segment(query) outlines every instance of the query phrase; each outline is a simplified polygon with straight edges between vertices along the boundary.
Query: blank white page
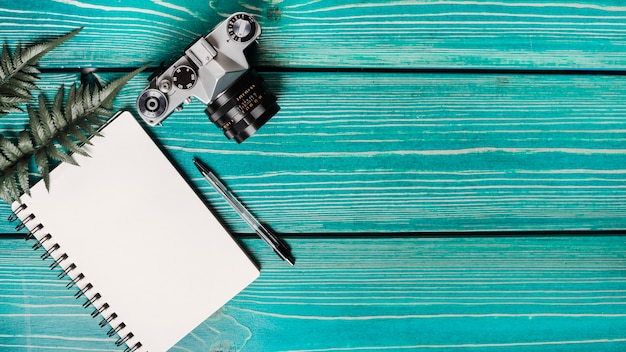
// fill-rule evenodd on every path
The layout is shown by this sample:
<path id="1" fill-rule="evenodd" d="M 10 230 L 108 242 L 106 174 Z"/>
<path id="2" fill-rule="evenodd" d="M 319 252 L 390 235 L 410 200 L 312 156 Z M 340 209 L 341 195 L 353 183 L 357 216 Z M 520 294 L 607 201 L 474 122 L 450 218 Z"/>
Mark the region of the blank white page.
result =
<path id="1" fill-rule="evenodd" d="M 107 318 L 113 311 L 119 316 L 110 324 L 115 327 L 122 322 L 126 325 L 119 336 L 132 332 L 134 336 L 127 344 L 132 347 L 138 340 L 143 345 L 138 351 L 166 351 L 259 276 L 259 271 L 194 191 L 129 112 L 119 113 L 101 132 L 104 137 L 93 137 L 93 146 L 86 146 L 91 156 L 73 155 L 80 165 L 61 164 L 51 172 L 50 192 L 40 181 L 32 187 L 31 196 L 23 196 L 22 201 L 29 207 L 18 214 L 22 219 L 32 212 L 37 218 L 25 224 L 31 229 L 40 223 L 45 227 L 34 234 L 39 239 L 49 232 L 53 238 L 45 244 L 58 243 L 61 247 L 52 254 L 57 258 L 65 252 L 69 258 L 60 263 L 64 269 L 74 262 L 77 268 L 70 273 L 75 277 L 79 272 L 85 275 L 79 286 L 91 283 L 94 287 L 86 292 L 89 298 L 100 292 L 102 298 L 94 302 L 96 308 L 108 303 L 111 307 L 102 314 Z"/>

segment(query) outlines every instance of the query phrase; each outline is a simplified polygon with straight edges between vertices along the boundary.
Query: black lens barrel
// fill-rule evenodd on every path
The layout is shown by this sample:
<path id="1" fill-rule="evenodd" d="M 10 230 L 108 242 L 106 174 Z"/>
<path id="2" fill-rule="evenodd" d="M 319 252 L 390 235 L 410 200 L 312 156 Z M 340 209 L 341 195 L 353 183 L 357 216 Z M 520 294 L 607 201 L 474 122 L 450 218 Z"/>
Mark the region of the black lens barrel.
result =
<path id="1" fill-rule="evenodd" d="M 222 129 L 227 138 L 234 139 L 239 143 L 243 142 L 247 138 L 263 125 L 281 109 L 276 102 L 276 97 L 268 88 L 265 82 L 256 71 L 250 69 L 231 86 L 210 103 L 205 111 L 211 121 L 217 126 Z"/>

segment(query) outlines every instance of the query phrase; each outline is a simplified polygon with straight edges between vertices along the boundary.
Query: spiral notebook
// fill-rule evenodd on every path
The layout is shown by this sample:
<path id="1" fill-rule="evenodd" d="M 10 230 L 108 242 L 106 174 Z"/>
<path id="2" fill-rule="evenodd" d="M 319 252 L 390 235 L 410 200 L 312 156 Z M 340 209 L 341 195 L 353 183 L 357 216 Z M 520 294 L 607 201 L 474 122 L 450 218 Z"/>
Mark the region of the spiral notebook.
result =
<path id="1" fill-rule="evenodd" d="M 55 168 L 50 175 L 50 192 L 40 181 L 31 188 L 31 196 L 25 195 L 12 205 L 15 215 L 37 241 L 33 248 L 43 247 L 43 257 L 51 257 L 60 277 L 79 289 L 76 296 L 84 300 L 84 304 L 100 322 L 105 334 L 118 337 L 117 346 L 126 346 L 127 351 L 166 351 L 258 277 L 260 271 L 224 228 L 201 199 L 129 112 L 122 112 L 115 116 L 100 132 L 105 137 L 95 137 L 86 149 L 92 157 L 74 156 L 80 167 L 64 163 Z"/>

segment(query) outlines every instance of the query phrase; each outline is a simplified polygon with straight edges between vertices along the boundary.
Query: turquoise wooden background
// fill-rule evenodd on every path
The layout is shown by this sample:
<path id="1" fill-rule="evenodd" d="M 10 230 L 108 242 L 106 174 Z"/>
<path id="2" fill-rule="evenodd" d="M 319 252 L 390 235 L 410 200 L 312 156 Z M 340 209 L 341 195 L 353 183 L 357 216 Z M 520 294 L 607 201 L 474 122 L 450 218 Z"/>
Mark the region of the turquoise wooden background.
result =
<path id="1" fill-rule="evenodd" d="M 243 243 L 263 265 L 261 277 L 170 351 L 404 351 L 408 350 L 533 351 L 623 351 L 626 347 L 626 320 L 625 291 L 626 247 L 624 237 L 573 237 L 536 238 L 497 237 L 481 238 L 305 238 L 289 241 L 295 246 L 296 268 L 289 267 L 257 240 L 244 239 Z M 23 241 L 0 241 L 0 349 L 6 351 L 115 351 L 113 338 L 108 339 L 88 313 L 57 278 Z"/>
<path id="2" fill-rule="evenodd" d="M 264 30 L 258 46 L 248 57 L 278 95 L 281 112 L 242 145 L 226 140 L 208 121 L 198 101 L 166 120 L 163 127 L 149 129 L 263 266 L 261 278 L 184 341 L 175 350 L 314 351 L 467 348 L 477 350 L 626 350 L 624 234 L 626 227 L 626 5 L 619 1 L 588 0 L 571 3 L 540 0 L 484 1 L 151 1 L 58 0 L 17 2 L 0 0 L 0 37 L 11 45 L 38 40 L 84 26 L 80 34 L 42 59 L 41 92 L 51 97 L 60 84 L 78 81 L 81 68 L 94 68 L 105 81 L 146 63 L 172 62 L 193 39 L 206 33 L 229 13 L 245 10 L 256 15 Z M 80 305 L 22 240 L 7 235 L 0 242 L 0 350 L 73 350 L 111 351 L 115 349 Z M 202 182 L 190 161 L 194 155 L 206 160 L 260 219 L 288 238 L 298 262 L 295 268 L 286 267 L 258 240 L 226 204 Z M 116 108 L 134 110 L 134 100 L 146 83 L 147 72 L 129 83 L 116 101 Z M 16 114 L 0 119 L 0 129 L 8 136 L 25 126 L 25 115 Z M 0 221 L 0 233 L 13 234 L 11 224 Z M 9 215 L 8 204 L 0 205 L 0 219 Z"/>

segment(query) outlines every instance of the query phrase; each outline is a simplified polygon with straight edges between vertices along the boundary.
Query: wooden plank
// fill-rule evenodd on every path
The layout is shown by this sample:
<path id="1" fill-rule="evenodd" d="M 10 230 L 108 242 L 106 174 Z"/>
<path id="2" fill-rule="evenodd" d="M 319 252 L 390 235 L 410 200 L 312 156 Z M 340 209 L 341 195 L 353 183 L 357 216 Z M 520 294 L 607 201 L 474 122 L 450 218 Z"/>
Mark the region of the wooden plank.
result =
<path id="1" fill-rule="evenodd" d="M 480 350 L 587 351 L 620 351 L 626 349 L 626 237 L 435 238 L 289 238 L 298 262 L 290 268 L 257 239 L 244 239 L 243 244 L 262 265 L 261 277 L 180 343 L 173 351 L 192 350 L 259 351 L 343 351 L 466 348 Z M 56 280 L 57 271 L 51 271 L 23 240 L 0 240 L 0 349 L 7 351 L 28 351 L 53 346 L 61 350 L 113 351 L 114 347 L 89 314 L 64 286 L 66 282 Z"/>
<path id="2" fill-rule="evenodd" d="M 207 119 L 201 103 L 195 102 L 166 120 L 163 127 L 149 129 L 235 232 L 250 233 L 249 229 L 200 177 L 190 160 L 196 155 L 206 161 L 262 220 L 281 233 L 350 232 L 493 231 L 611 230 L 626 228 L 626 124 L 623 97 L 626 93 L 626 76 L 432 74 L 386 73 L 263 73 L 266 80 L 279 97 L 282 110 L 251 138 L 240 144 L 228 140 Z M 145 75 L 132 81 L 119 96 L 116 107 L 133 109 L 135 98 L 146 83 Z M 71 83 L 78 75 L 43 75 L 43 89 L 50 98 L 60 82 Z M 25 115 L 17 114 L 2 118 L 0 128 L 10 135 L 27 122 Z M 4 221 L 0 223 L 0 232 L 12 232 L 12 226 Z M 5 218 L 9 215 L 8 205 L 0 206 L 0 217 Z"/>
<path id="3" fill-rule="evenodd" d="M 497 2 L 485 0 L 471 1 L 323 1 L 289 0 L 277 2 L 243 2 L 182 0 L 174 4 L 161 1 L 145 1 L 103 2 L 91 0 L 34 1 L 6 2 L 0 9 L 2 24 L 1 36 L 10 43 L 25 42 L 51 35 L 58 35 L 80 26 L 86 27 L 79 36 L 42 60 L 45 67 L 136 67 L 147 63 L 173 62 L 186 46 L 197 37 L 206 34 L 222 19 L 232 12 L 245 10 L 257 16 L 264 30 L 255 60 L 258 65 L 286 68 L 301 67 L 450 68 L 478 68 L 623 70 L 626 66 L 626 8 L 622 3 L 597 0 L 569 3 L 565 2 L 516 0 Z"/>

